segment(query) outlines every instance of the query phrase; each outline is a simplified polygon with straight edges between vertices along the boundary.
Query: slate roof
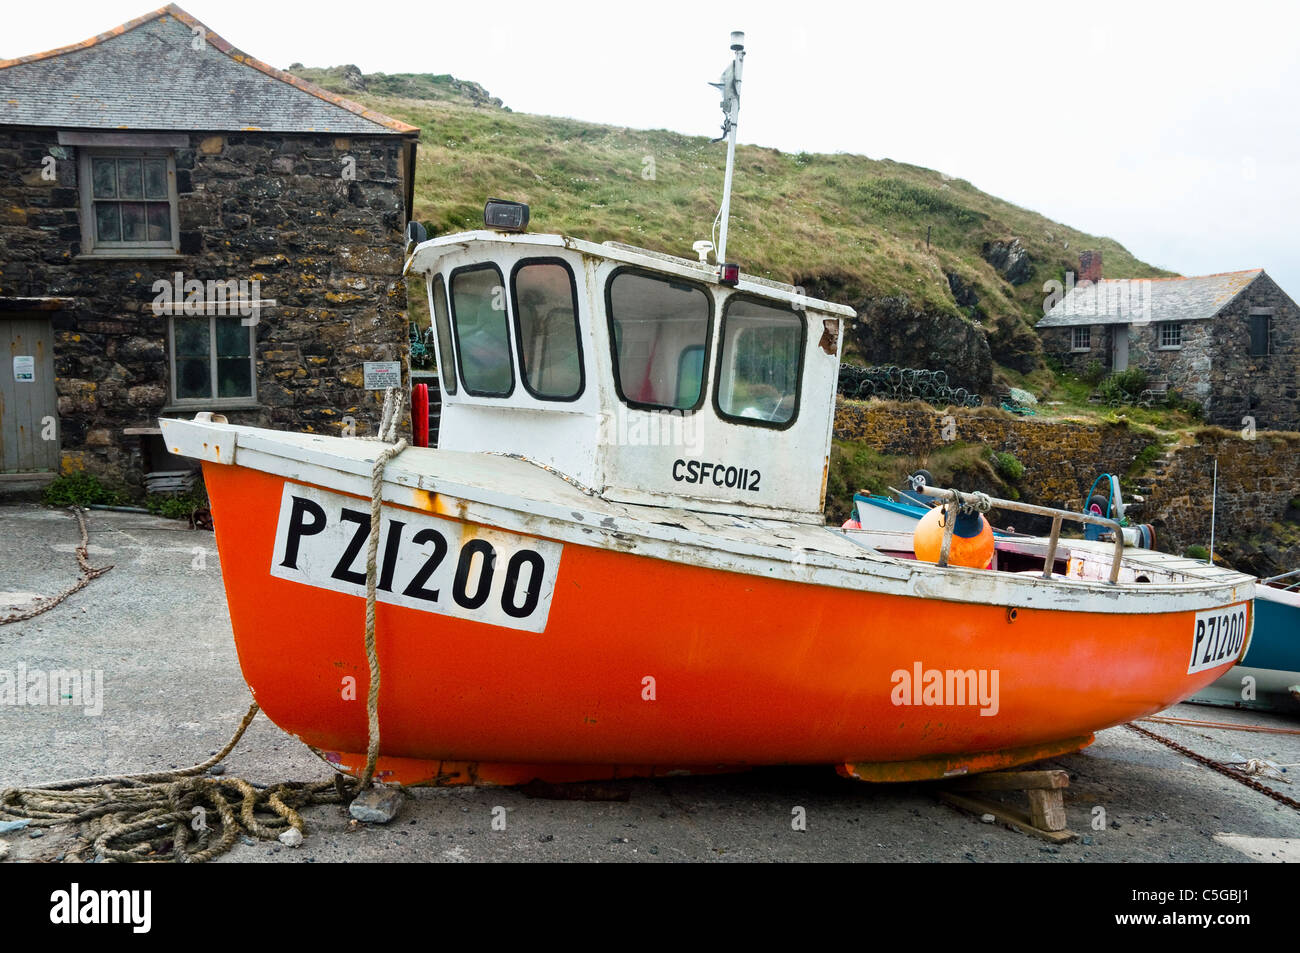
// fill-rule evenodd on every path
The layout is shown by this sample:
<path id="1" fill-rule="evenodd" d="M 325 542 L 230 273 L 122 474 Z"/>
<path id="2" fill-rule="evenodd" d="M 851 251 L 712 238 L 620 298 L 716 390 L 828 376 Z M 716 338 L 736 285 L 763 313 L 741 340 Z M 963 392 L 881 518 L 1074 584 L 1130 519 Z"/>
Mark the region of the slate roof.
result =
<path id="1" fill-rule="evenodd" d="M 174 4 L 155 11 L 84 42 L 43 53 L 0 62 L 0 125 L 52 126 L 65 129 L 313 132 L 343 135 L 415 135 L 418 129 L 349 101 L 246 55 Z M 199 49 L 194 49 L 197 29 L 204 38 Z"/>
<path id="2" fill-rule="evenodd" d="M 1262 268 L 1196 277 L 1120 280 L 1104 280 L 1094 284 L 1082 283 L 1073 288 L 1037 323 L 1036 328 L 1102 325 L 1154 321 L 1184 322 L 1211 319 L 1264 273 Z"/>

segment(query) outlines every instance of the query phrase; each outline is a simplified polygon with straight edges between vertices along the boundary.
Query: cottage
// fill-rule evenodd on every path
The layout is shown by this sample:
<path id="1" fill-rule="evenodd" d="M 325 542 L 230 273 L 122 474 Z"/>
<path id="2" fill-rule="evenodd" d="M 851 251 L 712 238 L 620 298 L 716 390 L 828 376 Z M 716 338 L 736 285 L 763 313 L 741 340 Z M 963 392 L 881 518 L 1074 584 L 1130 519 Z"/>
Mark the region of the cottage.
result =
<path id="1" fill-rule="evenodd" d="M 0 63 L 0 346 L 7 347 L 0 375 L 0 480 L 84 468 L 138 483 L 151 455 L 163 454 L 155 418 L 212 409 L 241 424 L 334 432 L 375 416 L 373 395 L 364 390 L 363 362 L 405 359 L 407 327 L 402 235 L 411 210 L 417 129 L 336 96 L 246 55 L 176 6 L 168 6 L 76 45 Z"/>
<path id="2" fill-rule="evenodd" d="M 1100 252 L 1081 255 L 1080 280 L 1051 297 L 1046 315 L 1037 325 L 1048 353 L 1056 354 L 1064 365 L 1078 372 L 1094 361 L 1115 373 L 1140 366 L 1151 381 L 1160 382 L 1202 405 L 1207 421 L 1239 429 L 1248 417 L 1259 429 L 1300 430 L 1300 307 L 1261 269 L 1194 277 L 1123 280 L 1102 279 Z"/>

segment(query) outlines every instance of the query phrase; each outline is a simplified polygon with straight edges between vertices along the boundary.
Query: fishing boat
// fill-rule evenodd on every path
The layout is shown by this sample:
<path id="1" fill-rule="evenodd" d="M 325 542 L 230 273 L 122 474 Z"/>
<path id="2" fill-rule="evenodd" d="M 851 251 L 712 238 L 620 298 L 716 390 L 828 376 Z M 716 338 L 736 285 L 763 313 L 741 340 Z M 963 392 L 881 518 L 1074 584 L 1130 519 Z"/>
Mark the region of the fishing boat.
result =
<path id="1" fill-rule="evenodd" d="M 489 200 L 483 229 L 412 242 L 406 272 L 425 281 L 444 395 L 438 446 L 396 450 L 374 440 L 233 426 L 214 413 L 159 422 L 170 451 L 202 460 L 240 667 L 264 713 L 344 772 L 362 773 L 371 740 L 378 740 L 377 779 L 407 783 L 508 784 L 722 771 L 777 764 L 831 764 L 846 776 L 874 781 L 930 779 L 1027 763 L 1084 748 L 1099 730 L 1168 707 L 1220 677 L 1250 643 L 1252 579 L 1220 567 L 1100 541 L 1060 539 L 1062 521 L 1107 522 L 1101 515 L 1029 507 L 1054 521 L 1049 539 L 999 539 L 993 569 L 954 564 L 950 531 L 933 562 L 917 560 L 909 534 L 828 528 L 823 516 L 842 335 L 854 310 L 744 272 L 726 259 L 726 187 L 719 243 L 697 242 L 699 260 L 529 230 L 526 206 Z M 742 46 L 733 38 L 734 62 L 723 78 L 730 185 Z M 374 584 L 378 735 L 371 732 L 365 593 Z M 942 506 L 974 512 L 1007 502 L 925 486 Z M 380 504 L 372 559 L 368 547 L 376 495 Z"/>
<path id="2" fill-rule="evenodd" d="M 1256 587 L 1255 609 L 1257 618 L 1254 635 L 1239 664 L 1192 698 L 1193 702 L 1240 708 L 1264 710 L 1293 715 L 1300 714 L 1300 580 L 1300 569 L 1259 581 Z"/>

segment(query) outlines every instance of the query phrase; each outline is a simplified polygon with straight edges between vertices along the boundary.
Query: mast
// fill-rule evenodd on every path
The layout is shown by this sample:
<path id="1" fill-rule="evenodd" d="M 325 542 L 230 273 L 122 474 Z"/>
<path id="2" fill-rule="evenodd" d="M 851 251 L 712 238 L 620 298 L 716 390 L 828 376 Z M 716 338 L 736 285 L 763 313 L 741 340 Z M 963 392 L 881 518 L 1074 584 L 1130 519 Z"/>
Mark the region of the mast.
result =
<path id="1" fill-rule="evenodd" d="M 728 143 L 723 197 L 718 217 L 720 229 L 716 255 L 716 260 L 720 267 L 727 263 L 726 252 L 730 203 L 740 98 L 740 88 L 744 55 L 744 32 L 734 30 L 731 34 L 731 49 L 734 54 L 733 62 L 723 74 L 719 83 L 709 84 L 722 91 L 723 99 L 721 106 L 724 112 L 723 133 Z"/>

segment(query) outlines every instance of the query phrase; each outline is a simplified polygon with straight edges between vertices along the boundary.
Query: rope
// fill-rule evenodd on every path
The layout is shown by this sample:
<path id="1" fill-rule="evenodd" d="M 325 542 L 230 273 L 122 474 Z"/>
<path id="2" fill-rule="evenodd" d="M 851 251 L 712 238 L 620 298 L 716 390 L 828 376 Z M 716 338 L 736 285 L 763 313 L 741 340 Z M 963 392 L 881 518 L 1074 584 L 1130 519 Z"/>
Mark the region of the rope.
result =
<path id="1" fill-rule="evenodd" d="M 155 861 L 204 862 L 229 851 L 242 831 L 263 840 L 276 840 L 289 830 L 306 831 L 300 809 L 311 804 L 348 802 L 371 784 L 379 751 L 378 705 L 380 670 L 375 644 L 375 605 L 378 543 L 384 471 L 387 463 L 407 448 L 407 441 L 396 437 L 405 395 L 390 388 L 385 394 L 383 412 L 376 439 L 389 444 L 376 455 L 371 478 L 371 520 L 368 552 L 365 642 L 370 675 L 367 709 L 369 734 L 366 769 L 353 790 L 343 773 L 321 782 L 283 782 L 262 788 L 239 778 L 203 776 L 234 749 L 260 709 L 254 701 L 228 743 L 210 759 L 185 769 L 135 774 L 84 777 L 0 791 L 0 819 L 27 820 L 32 827 L 84 824 L 97 859 L 122 862 Z M 75 510 L 82 527 L 82 542 L 77 555 L 85 576 L 79 584 L 37 611 L 45 611 L 112 567 L 91 570 L 86 557 L 87 533 L 81 513 Z M 208 826 L 209 815 L 215 816 L 216 824 Z"/>
<path id="2" fill-rule="evenodd" d="M 112 565 L 96 568 L 90 566 L 87 553 L 88 541 L 88 530 L 83 510 L 73 505 L 70 510 L 78 520 L 81 534 L 81 544 L 74 550 L 81 572 L 80 579 L 57 596 L 38 603 L 31 608 L 0 617 L 0 625 L 27 620 L 52 609 L 97 578 L 112 569 Z"/>
<path id="3" fill-rule="evenodd" d="M 366 572 L 365 646 L 369 672 L 369 686 L 367 699 L 368 741 L 366 766 L 360 780 L 359 790 L 364 790 L 371 785 L 378 757 L 380 742 L 378 707 L 381 674 L 375 639 L 375 624 L 377 576 L 377 557 L 380 533 L 383 477 L 387 464 L 407 448 L 408 441 L 396 437 L 404 396 L 400 391 L 390 388 L 385 393 L 383 409 L 377 439 L 390 445 L 377 454 L 371 472 L 371 500 Z"/>
<path id="4" fill-rule="evenodd" d="M 231 739 L 215 756 L 185 769 L 137 774 L 92 776 L 0 791 L 0 818 L 28 821 L 33 828 L 75 823 L 86 826 L 84 837 L 98 859 L 121 862 L 151 861 L 204 862 L 228 851 L 242 832 L 264 840 L 274 840 L 291 828 L 304 832 L 305 824 L 298 809 L 314 803 L 341 802 L 348 793 L 341 774 L 332 780 L 319 782 L 285 782 L 261 788 L 238 778 L 200 776 L 225 758 L 233 750 L 260 709 L 253 702 Z"/>
<path id="5" fill-rule="evenodd" d="M 1300 802 L 1242 774 L 1238 771 L 1198 753 L 1172 740 L 1143 728 L 1133 723 L 1127 723 L 1125 727 L 1162 744 L 1210 768 L 1215 771 L 1300 812 Z"/>
<path id="6" fill-rule="evenodd" d="M 1150 716 L 1138 720 L 1140 721 L 1203 728 L 1212 728 L 1248 732 L 1290 735 L 1300 735 L 1300 729 L 1294 729 L 1260 726 L 1245 725 L 1161 716 Z"/>

